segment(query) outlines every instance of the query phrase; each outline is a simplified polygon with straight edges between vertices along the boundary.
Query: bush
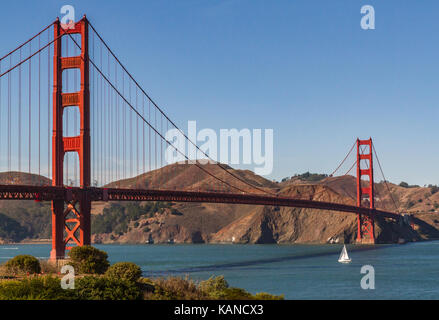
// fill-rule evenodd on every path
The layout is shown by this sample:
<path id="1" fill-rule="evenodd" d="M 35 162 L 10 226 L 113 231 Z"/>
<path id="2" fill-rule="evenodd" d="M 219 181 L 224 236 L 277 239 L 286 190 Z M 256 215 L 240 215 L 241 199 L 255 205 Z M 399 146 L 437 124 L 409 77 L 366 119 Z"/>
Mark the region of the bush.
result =
<path id="1" fill-rule="evenodd" d="M 284 296 L 283 294 L 278 296 L 263 292 L 259 292 L 261 293 L 256 293 L 254 296 L 255 299 L 260 300 L 284 300 Z"/>
<path id="2" fill-rule="evenodd" d="M 57 274 L 59 271 L 60 273 L 60 268 L 54 263 L 48 260 L 41 260 L 40 263 L 41 269 L 41 273 L 46 274 Z"/>
<path id="3" fill-rule="evenodd" d="M 88 246 L 76 247 L 72 248 L 69 253 L 69 256 L 71 260 L 71 265 L 74 267 L 76 272 L 81 274 L 101 274 L 105 273 L 109 266 L 108 257 L 107 253 L 94 247 L 86 245 Z"/>
<path id="4" fill-rule="evenodd" d="M 167 278 L 162 278 L 154 279 L 153 282 L 154 289 L 153 292 L 145 292 L 145 299 L 158 300 L 201 300 L 210 298 L 205 293 L 198 289 L 197 285 L 191 280 L 187 278 L 184 279 L 179 277 L 171 277 Z"/>
<path id="5" fill-rule="evenodd" d="M 77 298 L 83 300 L 137 300 L 142 298 L 142 292 L 139 286 L 135 282 L 118 279 L 95 276 L 86 276 L 75 281 L 75 290 Z"/>
<path id="6" fill-rule="evenodd" d="M 7 261 L 6 265 L 5 265 L 8 272 L 16 274 L 16 273 L 20 274 L 24 273 L 25 274 L 29 273 L 32 274 L 36 274 L 41 273 L 41 267 L 39 262 L 38 259 L 30 255 L 19 255 Z"/>
<path id="7" fill-rule="evenodd" d="M 71 299 L 75 297 L 73 290 L 65 290 L 61 288 L 60 279 L 49 276 L 43 276 L 45 277 L 26 278 L 22 280 L 9 280 L 0 282 L 0 300 L 52 300 L 63 299 L 61 300 Z"/>
<path id="8" fill-rule="evenodd" d="M 231 287 L 224 290 L 223 290 L 221 299 L 230 300 L 249 300 L 253 298 L 251 294 L 245 290 L 240 288 Z"/>
<path id="9" fill-rule="evenodd" d="M 215 277 L 212 277 L 207 280 L 203 281 L 200 282 L 199 286 L 200 290 L 207 294 L 210 298 L 215 299 L 223 299 L 225 295 L 225 290 L 230 287 L 229 286 L 227 282 L 224 278 L 224 276 L 219 276 Z"/>
<path id="10" fill-rule="evenodd" d="M 222 275 L 216 277 L 212 277 L 205 281 L 201 281 L 199 285 L 199 289 L 209 296 L 209 298 L 217 300 L 221 299 L 232 300 L 246 300 L 250 299 L 263 300 L 282 300 L 284 299 L 283 295 L 279 296 L 269 294 L 264 292 L 253 295 L 243 289 L 239 288 L 229 287 L 229 285 Z"/>
<path id="11" fill-rule="evenodd" d="M 137 265 L 133 263 L 129 262 L 118 262 L 111 266 L 110 266 L 106 272 L 106 276 L 109 278 L 119 279 L 129 281 L 135 282 L 136 281 L 141 277 L 142 273 L 141 268 Z"/>

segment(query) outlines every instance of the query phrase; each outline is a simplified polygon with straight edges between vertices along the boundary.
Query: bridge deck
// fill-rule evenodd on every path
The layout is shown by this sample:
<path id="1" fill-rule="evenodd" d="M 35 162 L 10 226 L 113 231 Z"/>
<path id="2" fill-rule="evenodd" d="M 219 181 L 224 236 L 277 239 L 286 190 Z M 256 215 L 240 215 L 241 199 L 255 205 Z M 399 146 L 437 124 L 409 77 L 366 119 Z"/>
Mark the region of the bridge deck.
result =
<path id="1" fill-rule="evenodd" d="M 296 199 L 288 197 L 256 195 L 233 193 L 200 192 L 192 191 L 160 190 L 148 190 L 105 188 L 100 188 L 88 187 L 90 188 L 43 186 L 7 185 L 0 185 L 0 200 L 34 200 L 47 201 L 61 199 L 66 200 L 79 199 L 85 191 L 91 201 L 161 201 L 184 202 L 222 203 L 235 204 L 262 205 L 304 208 L 309 208 L 334 211 L 356 213 L 372 216 L 378 215 L 384 217 L 398 219 L 399 214 L 375 209 L 364 208 L 351 205 L 300 199 Z"/>

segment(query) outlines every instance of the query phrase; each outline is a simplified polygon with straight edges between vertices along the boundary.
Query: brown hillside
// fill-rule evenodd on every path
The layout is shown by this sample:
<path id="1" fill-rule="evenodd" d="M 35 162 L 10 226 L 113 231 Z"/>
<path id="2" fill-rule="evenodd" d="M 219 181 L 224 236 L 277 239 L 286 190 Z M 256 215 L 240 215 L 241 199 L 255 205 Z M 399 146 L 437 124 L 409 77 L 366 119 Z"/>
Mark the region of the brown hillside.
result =
<path id="1" fill-rule="evenodd" d="M 129 222 L 128 232 L 120 234 L 98 234 L 93 236 L 95 242 L 143 243 L 148 242 L 163 243 L 171 241 L 175 242 L 268 243 L 303 243 L 350 242 L 354 241 L 356 230 L 356 216 L 350 213 L 330 212 L 320 210 L 263 206 L 193 203 L 174 203 L 171 208 L 155 212 L 152 217 L 142 216 L 137 220 Z M 439 214 L 434 212 L 439 205 L 439 192 L 434 188 L 423 187 L 406 188 L 388 183 L 400 211 L 413 213 L 415 220 L 415 232 L 391 222 L 377 219 L 376 228 L 377 239 L 381 242 L 394 242 L 401 238 L 412 240 L 439 238 Z M 355 178 L 351 176 L 337 177 L 327 177 L 318 181 L 312 182 L 295 179 L 281 183 L 272 182 L 249 171 L 235 170 L 227 166 L 227 170 L 244 180 L 270 191 L 282 195 L 296 198 L 350 204 L 355 204 L 356 200 Z M 219 182 L 192 164 L 183 163 L 171 165 L 133 178 L 112 183 L 107 187 L 140 188 L 153 188 L 187 190 L 205 190 L 226 191 L 230 188 L 221 186 Z M 45 184 L 50 182 L 47 178 L 23 173 L 0 173 L 0 183 Z M 376 207 L 394 211 L 394 205 L 384 183 L 376 183 L 375 187 L 376 191 Z M 250 192 L 256 192 L 251 187 L 229 175 L 215 164 L 204 165 L 206 170 L 230 183 Z M 33 208 L 36 204 L 27 201 L 1 201 L 0 210 L 13 218 L 19 208 Z M 110 203 L 93 203 L 92 213 L 100 214 Z"/>

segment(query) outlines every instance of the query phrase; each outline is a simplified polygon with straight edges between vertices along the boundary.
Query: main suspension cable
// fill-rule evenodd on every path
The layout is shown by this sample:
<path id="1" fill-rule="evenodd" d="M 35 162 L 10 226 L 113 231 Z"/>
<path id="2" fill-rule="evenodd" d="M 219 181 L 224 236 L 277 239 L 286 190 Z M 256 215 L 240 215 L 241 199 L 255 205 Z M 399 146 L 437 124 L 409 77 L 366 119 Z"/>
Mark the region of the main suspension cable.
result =
<path id="1" fill-rule="evenodd" d="M 152 99 L 139 84 L 120 61 L 114 53 L 103 39 L 90 22 L 89 23 L 90 26 L 107 49 L 134 83 L 159 111 L 185 138 L 188 141 L 199 151 L 206 157 L 218 166 L 223 170 L 236 179 L 256 190 L 260 191 L 264 193 L 275 195 L 275 193 L 270 191 L 265 190 L 250 183 L 241 178 L 228 170 L 223 165 L 218 162 L 214 160 L 204 151 L 200 149 L 197 144 L 192 141 L 164 112 Z"/>
<path id="2" fill-rule="evenodd" d="M 332 177 L 339 169 L 344 163 L 352 152 L 356 144 L 356 143 L 355 141 L 350 150 L 343 160 L 338 166 L 329 176 Z M 350 171 L 349 169 L 348 173 Z"/>
<path id="3" fill-rule="evenodd" d="M 373 151 L 377 160 L 379 167 L 380 170 L 384 180 L 386 186 L 393 203 L 397 212 L 399 212 L 399 207 L 398 207 L 388 184 L 386 179 L 381 165 L 376 151 L 374 145 L 372 144 Z"/>
<path id="4" fill-rule="evenodd" d="M 89 61 L 102 77 L 115 91 L 133 111 L 159 136 L 164 140 L 165 140 L 167 144 L 174 148 L 174 150 L 180 154 L 184 157 L 189 161 L 189 158 L 182 152 L 171 143 L 142 116 L 131 104 L 116 88 L 96 65 L 92 59 L 88 58 Z M 195 165 L 209 175 L 221 182 L 241 192 L 246 193 L 244 190 L 229 183 L 217 177 L 199 165 L 199 164 L 195 163 Z M 74 43 L 80 48 L 79 44 L 75 41 L 71 35 L 67 33 L 64 33 L 69 35 Z M 81 59 L 84 60 L 84 59 L 81 55 Z"/>

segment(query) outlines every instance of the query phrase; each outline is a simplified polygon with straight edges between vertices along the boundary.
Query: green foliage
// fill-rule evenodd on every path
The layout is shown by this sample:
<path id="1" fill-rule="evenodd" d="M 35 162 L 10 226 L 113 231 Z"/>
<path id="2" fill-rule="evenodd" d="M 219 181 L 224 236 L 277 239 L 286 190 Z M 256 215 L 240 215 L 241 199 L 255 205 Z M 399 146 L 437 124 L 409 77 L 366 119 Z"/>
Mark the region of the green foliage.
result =
<path id="1" fill-rule="evenodd" d="M 49 276 L 40 277 L 26 278 L 22 280 L 9 280 L 0 282 L 0 300 L 55 300 L 60 299 L 64 300 L 73 298 L 74 294 L 69 290 L 62 289 L 60 283 L 60 279 Z"/>
<path id="2" fill-rule="evenodd" d="M 402 182 L 398 185 L 405 188 L 412 188 L 421 187 L 418 185 L 410 185 L 406 182 Z"/>
<path id="3" fill-rule="evenodd" d="M 91 246 L 85 246 L 79 247 L 73 247 L 68 254 L 71 260 L 71 263 L 75 269 L 76 272 L 84 274 L 102 274 L 106 272 L 109 266 L 108 257 L 107 253 Z"/>
<path id="4" fill-rule="evenodd" d="M 191 280 L 187 278 L 171 277 L 165 279 L 161 278 L 153 280 L 141 278 L 139 282 L 143 283 L 144 286 L 148 286 L 148 289 L 144 289 L 145 299 L 160 300 L 205 300 L 209 299 L 220 300 L 282 300 L 284 299 L 283 295 L 279 296 L 273 295 L 266 293 L 259 293 L 254 295 L 241 288 L 229 287 L 229 285 L 223 276 L 209 278 L 208 280 L 202 281 L 197 285 Z"/>
<path id="5" fill-rule="evenodd" d="M 49 238 L 51 234 L 51 216 L 46 213 L 50 211 L 50 204 L 45 202 L 38 203 L 27 201 L 10 201 L 4 206 L 0 215 L 0 238 L 11 240 L 17 242 L 22 240 L 25 238 Z"/>
<path id="6" fill-rule="evenodd" d="M 256 293 L 254 296 L 255 299 L 258 300 L 284 300 L 284 295 L 273 295 L 268 293 L 262 292 L 260 293 Z"/>
<path id="7" fill-rule="evenodd" d="M 151 292 L 145 292 L 145 298 L 152 300 L 194 300 L 207 299 L 209 298 L 205 293 L 198 289 L 196 284 L 191 280 L 187 278 L 173 277 L 167 278 L 159 278 L 154 280 L 153 283 L 154 290 Z"/>
<path id="8" fill-rule="evenodd" d="M 319 174 L 307 172 L 302 174 L 297 174 L 292 177 L 294 177 L 304 181 L 316 182 L 322 180 L 329 176 L 326 174 Z"/>
<path id="9" fill-rule="evenodd" d="M 0 238 L 11 240 L 16 242 L 21 240 L 29 236 L 30 235 L 24 227 L 20 225 L 17 221 L 9 217 L 4 214 L 0 213 Z"/>
<path id="10" fill-rule="evenodd" d="M 428 186 L 430 189 L 431 196 L 432 195 L 438 192 L 439 191 L 439 187 L 436 185 L 430 185 L 432 184 L 428 185 Z"/>
<path id="11" fill-rule="evenodd" d="M 105 277 L 93 276 L 86 276 L 75 281 L 75 292 L 78 299 L 85 300 L 137 300 L 142 298 L 142 292 L 140 286 L 134 282 L 125 280 Z"/>
<path id="12" fill-rule="evenodd" d="M 408 209 L 412 208 L 415 204 L 413 201 L 408 201 L 406 205 L 407 209 Z"/>
<path id="13" fill-rule="evenodd" d="M 75 278 L 75 289 L 62 289 L 59 278 L 48 276 L 36 276 L 25 278 L 21 280 L 8 280 L 0 281 L 0 300 L 30 300 L 34 299 L 43 300 L 55 300 L 59 299 L 66 300 L 72 299 L 87 300 L 136 300 L 140 299 L 169 300 L 205 300 L 209 299 L 252 300 L 280 300 L 284 299 L 283 295 L 279 296 L 269 294 L 264 292 L 253 295 L 243 289 L 230 287 L 222 276 L 203 281 L 198 285 L 193 281 L 187 278 L 174 277 L 154 279 L 141 278 L 136 281 L 131 281 L 107 275 L 86 275 L 88 276 Z"/>
<path id="14" fill-rule="evenodd" d="M 181 216 L 183 215 L 181 212 L 174 208 L 173 209 L 172 207 L 171 212 L 172 215 Z"/>
<path id="15" fill-rule="evenodd" d="M 134 282 L 138 280 L 141 277 L 142 273 L 141 268 L 137 265 L 133 263 L 129 262 L 118 262 L 109 267 L 105 274 L 107 278 L 119 279 Z"/>
<path id="16" fill-rule="evenodd" d="M 223 299 L 225 295 L 225 291 L 228 287 L 229 289 L 229 284 L 227 282 L 224 278 L 224 276 L 219 276 L 215 277 L 211 277 L 207 280 L 201 281 L 199 285 L 199 289 L 211 297 L 209 298 L 216 299 Z"/>
<path id="17" fill-rule="evenodd" d="M 142 206 L 139 202 L 131 202 L 123 204 L 113 203 L 109 207 L 104 209 L 102 215 L 92 215 L 92 234 L 103 233 L 109 233 L 122 234 L 127 232 L 129 223 L 132 221 L 138 220 L 142 216 L 147 218 L 152 217 L 158 212 L 162 213 L 165 208 L 170 208 L 170 203 L 164 202 L 149 202 Z"/>
<path id="18" fill-rule="evenodd" d="M 249 300 L 253 298 L 251 294 L 245 290 L 240 288 L 231 287 L 224 290 L 223 290 L 221 299 L 228 300 Z"/>
<path id="19" fill-rule="evenodd" d="M 6 262 L 5 266 L 8 272 L 15 274 L 36 274 L 41 273 L 41 267 L 38 259 L 30 255 L 18 255 L 11 259 Z"/>

